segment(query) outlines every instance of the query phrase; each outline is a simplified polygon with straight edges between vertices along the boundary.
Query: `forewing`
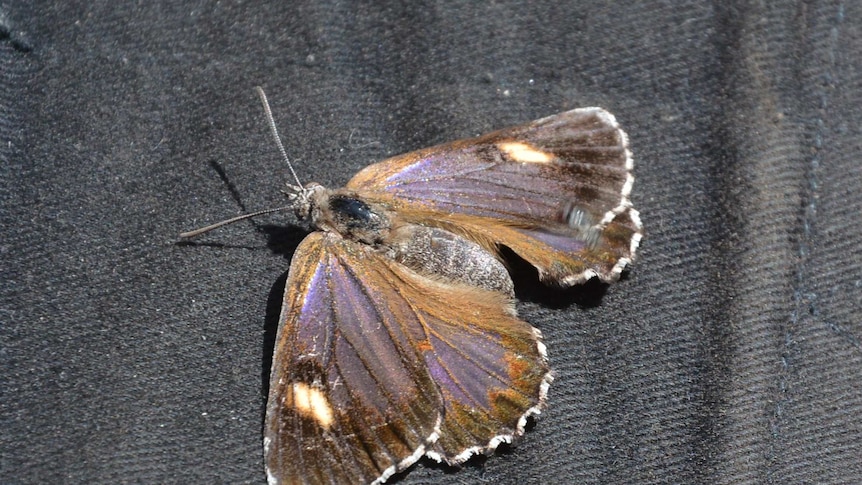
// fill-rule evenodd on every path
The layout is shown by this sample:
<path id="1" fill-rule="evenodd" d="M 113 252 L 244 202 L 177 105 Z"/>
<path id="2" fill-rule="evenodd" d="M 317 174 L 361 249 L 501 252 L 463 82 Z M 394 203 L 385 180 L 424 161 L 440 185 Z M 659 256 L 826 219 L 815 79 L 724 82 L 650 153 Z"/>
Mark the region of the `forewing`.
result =
<path id="1" fill-rule="evenodd" d="M 526 417 L 539 411 L 550 377 L 538 331 L 515 317 L 509 300 L 501 294 L 464 285 L 452 285 L 424 277 L 365 246 L 329 234 L 313 233 L 300 245 L 291 267 L 273 365 L 265 435 L 267 468 L 273 483 L 379 483 L 425 454 L 454 463 L 463 461 L 472 453 L 488 450 L 522 432 Z"/>
<path id="2" fill-rule="evenodd" d="M 322 233 L 313 233 L 302 242 L 294 256 L 287 283 L 273 360 L 265 430 L 265 460 L 270 483 L 305 484 L 372 483 L 408 466 L 422 456 L 426 445 L 434 441 L 442 418 L 442 399 L 416 349 L 419 342 L 425 339 L 422 327 L 384 271 L 377 271 L 362 245 Z"/>
<path id="3" fill-rule="evenodd" d="M 363 197 L 386 204 L 410 222 L 439 226 L 462 233 L 493 250 L 496 244 L 506 245 L 535 266 L 546 281 L 568 285 L 596 276 L 606 281 L 614 280 L 632 259 L 641 236 L 640 221 L 628 198 L 633 181 L 632 160 L 627 138 L 611 114 L 601 108 L 586 108 L 569 111 L 473 139 L 463 140 L 401 155 L 364 168 L 346 186 L 361 193 Z"/>

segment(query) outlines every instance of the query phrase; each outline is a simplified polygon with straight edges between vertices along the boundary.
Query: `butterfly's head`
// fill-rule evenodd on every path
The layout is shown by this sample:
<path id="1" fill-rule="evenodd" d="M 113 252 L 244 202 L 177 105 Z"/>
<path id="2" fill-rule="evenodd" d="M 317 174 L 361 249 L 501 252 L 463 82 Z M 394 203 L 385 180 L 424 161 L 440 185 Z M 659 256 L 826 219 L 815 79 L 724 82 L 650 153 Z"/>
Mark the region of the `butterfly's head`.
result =
<path id="1" fill-rule="evenodd" d="M 285 192 L 297 218 L 301 221 L 310 221 L 313 226 L 320 217 L 321 206 L 325 205 L 330 191 L 323 186 L 317 183 L 308 183 L 304 187 L 288 184 L 288 188 Z"/>

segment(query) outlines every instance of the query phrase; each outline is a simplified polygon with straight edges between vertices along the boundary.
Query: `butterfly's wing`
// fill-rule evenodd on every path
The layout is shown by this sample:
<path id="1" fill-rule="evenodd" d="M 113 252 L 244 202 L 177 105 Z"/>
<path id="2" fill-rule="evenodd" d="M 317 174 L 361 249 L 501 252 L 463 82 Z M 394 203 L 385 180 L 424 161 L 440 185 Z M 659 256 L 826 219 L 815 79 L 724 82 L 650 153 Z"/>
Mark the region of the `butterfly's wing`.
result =
<path id="1" fill-rule="evenodd" d="M 476 138 L 454 142 L 397 156 L 365 168 L 348 183 L 347 188 L 359 192 L 364 198 L 385 204 L 409 222 L 442 227 L 467 236 L 495 252 L 503 244 L 535 266 L 543 280 L 562 285 L 576 284 L 596 276 L 605 281 L 615 280 L 633 257 L 641 236 L 640 220 L 628 197 L 633 181 L 631 156 L 626 135 L 611 114 L 601 108 L 583 108 L 562 113 Z"/>
<path id="2" fill-rule="evenodd" d="M 489 449 L 523 431 L 525 417 L 538 411 L 550 378 L 538 332 L 515 316 L 509 301 L 501 294 L 464 285 L 451 285 L 422 276 L 365 246 L 330 233 L 309 234 L 296 251 L 288 277 L 273 361 L 265 429 L 265 460 L 270 483 L 311 484 L 356 483 L 380 483 L 427 453 L 436 458 L 453 459 Z"/>

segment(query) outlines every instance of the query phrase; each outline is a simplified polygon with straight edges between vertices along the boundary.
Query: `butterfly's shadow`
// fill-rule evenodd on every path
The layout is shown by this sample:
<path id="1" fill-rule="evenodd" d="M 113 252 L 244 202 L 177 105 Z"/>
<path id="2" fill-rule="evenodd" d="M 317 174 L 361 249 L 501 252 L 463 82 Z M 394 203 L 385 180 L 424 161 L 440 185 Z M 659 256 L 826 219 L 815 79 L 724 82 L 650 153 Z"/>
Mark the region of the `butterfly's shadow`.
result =
<path id="1" fill-rule="evenodd" d="M 262 404 L 261 415 L 261 424 L 265 426 L 266 403 L 269 392 L 271 370 L 280 315 L 289 270 L 287 270 L 274 281 L 268 296 L 264 321 L 264 332 L 261 377 Z M 283 256 L 288 263 L 292 260 L 294 253 L 303 239 L 308 235 L 308 231 L 303 227 L 295 225 L 284 226 L 269 224 L 265 224 L 258 227 L 259 231 L 263 233 L 267 240 L 267 246 L 271 252 Z"/>
<path id="2" fill-rule="evenodd" d="M 545 284 L 540 279 L 536 268 L 507 248 L 503 248 L 502 253 L 515 287 L 515 296 L 519 301 L 524 302 L 536 303 L 542 306 L 557 310 L 566 309 L 574 305 L 581 308 L 594 308 L 600 305 L 610 285 L 595 278 L 570 287 L 564 287 Z"/>

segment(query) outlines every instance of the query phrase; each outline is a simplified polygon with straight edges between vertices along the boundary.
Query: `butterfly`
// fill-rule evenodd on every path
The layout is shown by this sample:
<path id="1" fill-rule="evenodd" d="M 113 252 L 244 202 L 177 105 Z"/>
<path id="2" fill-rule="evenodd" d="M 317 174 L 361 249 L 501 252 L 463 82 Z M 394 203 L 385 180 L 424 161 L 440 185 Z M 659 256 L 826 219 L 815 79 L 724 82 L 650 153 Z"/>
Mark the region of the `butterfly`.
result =
<path id="1" fill-rule="evenodd" d="M 269 484 L 380 484 L 425 456 L 456 466 L 476 454 L 486 454 L 523 433 L 527 418 L 542 411 L 552 377 L 540 331 L 518 318 L 514 306 L 514 286 L 501 252 L 504 247 L 534 267 L 543 283 L 566 287 L 594 278 L 613 282 L 633 259 L 643 232 L 640 220 L 628 197 L 634 181 L 628 140 L 612 114 L 600 108 L 581 108 L 557 114 L 522 125 L 389 158 L 359 171 L 342 189 L 329 189 L 317 184 L 289 184 L 289 207 L 315 230 L 299 244 L 291 261 L 276 338 L 264 430 L 265 463 Z M 275 138 L 286 159 L 265 95 L 258 87 Z M 182 236 L 187 237 L 248 216 L 242 216 Z"/>

